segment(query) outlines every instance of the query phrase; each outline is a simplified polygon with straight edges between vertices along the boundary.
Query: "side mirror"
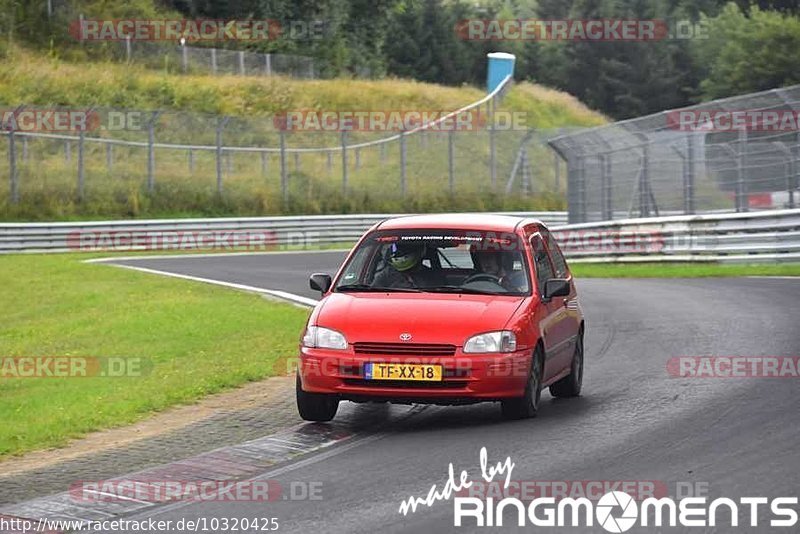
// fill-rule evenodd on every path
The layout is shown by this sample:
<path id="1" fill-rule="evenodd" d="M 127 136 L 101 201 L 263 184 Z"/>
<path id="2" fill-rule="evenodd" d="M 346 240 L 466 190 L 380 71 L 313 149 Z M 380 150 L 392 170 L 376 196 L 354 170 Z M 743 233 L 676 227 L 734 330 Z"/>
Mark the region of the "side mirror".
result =
<path id="1" fill-rule="evenodd" d="M 570 285 L 568 279 L 562 279 L 554 278 L 546 281 L 543 293 L 543 298 L 548 300 L 554 297 L 567 296 L 570 294 Z"/>
<path id="2" fill-rule="evenodd" d="M 311 289 L 319 291 L 324 294 L 330 289 L 332 282 L 331 276 L 327 274 L 323 273 L 315 273 L 310 276 L 309 283 Z"/>

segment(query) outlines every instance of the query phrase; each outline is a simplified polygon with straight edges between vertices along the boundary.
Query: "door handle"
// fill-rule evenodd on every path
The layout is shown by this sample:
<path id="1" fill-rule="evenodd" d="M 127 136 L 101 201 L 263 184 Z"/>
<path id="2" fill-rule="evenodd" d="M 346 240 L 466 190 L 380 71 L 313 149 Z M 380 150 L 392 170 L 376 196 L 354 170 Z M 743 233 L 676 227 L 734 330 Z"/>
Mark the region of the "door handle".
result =
<path id="1" fill-rule="evenodd" d="M 564 297 L 563 302 L 564 307 L 567 307 L 570 301 L 570 299 L 569 298 L 565 298 Z"/>

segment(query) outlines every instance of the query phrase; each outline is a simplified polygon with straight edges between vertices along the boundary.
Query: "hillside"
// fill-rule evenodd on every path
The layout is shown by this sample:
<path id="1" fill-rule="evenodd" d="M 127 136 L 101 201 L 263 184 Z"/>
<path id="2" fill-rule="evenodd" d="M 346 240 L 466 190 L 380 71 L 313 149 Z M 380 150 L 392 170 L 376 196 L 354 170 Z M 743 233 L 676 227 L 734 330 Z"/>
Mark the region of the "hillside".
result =
<path id="1" fill-rule="evenodd" d="M 415 211 L 461 209 L 556 209 L 563 206 L 563 197 L 553 181 L 552 156 L 536 145 L 547 165 L 533 172 L 542 176 L 530 197 L 504 196 L 487 188 L 488 143 L 485 132 L 459 134 L 456 141 L 457 195 L 447 194 L 447 134 L 435 134 L 408 145 L 408 196 L 403 199 L 395 178 L 387 185 L 387 176 L 400 176 L 399 151 L 391 146 L 383 151 L 368 149 L 350 155 L 349 194 L 342 195 L 340 157 L 328 161 L 325 154 L 306 154 L 289 159 L 290 204 L 281 202 L 279 165 L 275 155 L 262 159 L 228 153 L 225 170 L 225 194 L 220 196 L 215 189 L 215 164 L 212 151 L 193 153 L 164 149 L 156 151 L 156 191 L 146 192 L 146 151 L 115 146 L 112 165 L 101 145 L 88 143 L 85 151 L 86 199 L 76 201 L 76 166 L 70 143 L 29 139 L 18 167 L 21 202 L 10 205 L 7 188 L 0 189 L 0 217 L 6 220 L 211 215 L 244 215 L 370 211 Z M 10 108 L 23 104 L 37 108 L 56 106 L 84 109 L 88 106 L 165 111 L 155 137 L 161 142 L 213 145 L 215 115 L 235 117 L 225 134 L 226 145 L 278 147 L 278 139 L 260 131 L 272 123 L 270 114 L 290 110 L 454 110 L 480 99 L 486 93 L 476 87 L 448 87 L 406 80 L 302 80 L 279 77 L 185 76 L 110 62 L 68 62 L 14 47 L 0 67 L 0 106 Z M 552 128 L 601 125 L 606 119 L 568 95 L 528 83 L 515 84 L 502 103 L 501 110 L 525 113 L 526 125 L 552 135 Z M 498 133 L 498 187 L 506 182 L 524 131 L 509 131 Z M 338 133 L 289 135 L 288 146 L 338 146 Z M 351 142 L 381 138 L 394 132 L 354 133 Z M 8 167 L 2 164 L 0 171 L 7 179 Z"/>
<path id="2" fill-rule="evenodd" d="M 456 109 L 481 98 L 485 93 L 479 89 L 467 86 L 457 88 L 400 79 L 366 80 L 341 79 L 327 80 L 304 80 L 279 77 L 201 76 L 167 74 L 135 66 L 109 62 L 95 63 L 71 63 L 16 48 L 8 53 L 7 60 L 0 64 L 0 105 L 42 105 L 85 106 L 89 105 L 146 109 L 166 109 L 243 116 L 263 115 L 291 109 L 422 109 L 443 110 Z M 601 115 L 590 110 L 569 95 L 527 83 L 516 85 L 504 104 L 504 109 L 526 112 L 538 119 L 532 126 L 543 128 L 567 126 L 592 126 L 605 122 Z"/>

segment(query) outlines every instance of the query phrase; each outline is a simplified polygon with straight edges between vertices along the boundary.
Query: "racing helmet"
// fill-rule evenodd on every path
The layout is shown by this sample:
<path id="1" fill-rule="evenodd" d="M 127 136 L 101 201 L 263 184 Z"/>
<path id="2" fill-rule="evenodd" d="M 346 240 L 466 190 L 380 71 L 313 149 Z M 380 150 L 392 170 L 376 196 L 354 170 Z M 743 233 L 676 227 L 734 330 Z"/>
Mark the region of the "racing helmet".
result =
<path id="1" fill-rule="evenodd" d="M 424 245 L 419 244 L 397 243 L 393 243 L 390 248 L 388 260 L 391 265 L 398 271 L 407 271 L 417 266 L 422 259 L 424 252 Z"/>

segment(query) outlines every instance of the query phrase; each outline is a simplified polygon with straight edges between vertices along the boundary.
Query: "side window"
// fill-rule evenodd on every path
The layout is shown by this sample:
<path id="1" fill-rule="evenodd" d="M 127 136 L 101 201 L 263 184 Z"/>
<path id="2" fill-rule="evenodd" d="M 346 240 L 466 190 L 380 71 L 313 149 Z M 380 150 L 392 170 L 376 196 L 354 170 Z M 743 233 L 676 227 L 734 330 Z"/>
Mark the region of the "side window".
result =
<path id="1" fill-rule="evenodd" d="M 566 261 L 563 255 L 553 236 L 550 232 L 543 232 L 545 237 L 552 261 L 556 278 L 566 278 L 568 275 L 568 269 Z"/>
<path id="2" fill-rule="evenodd" d="M 357 283 L 363 283 L 364 281 L 360 279 L 362 273 L 364 269 L 365 263 L 368 258 L 371 251 L 371 247 L 361 247 L 351 259 L 344 272 L 338 285 L 345 285 Z"/>
<path id="3" fill-rule="evenodd" d="M 554 277 L 554 272 L 541 236 L 537 233 L 531 237 L 531 244 L 537 282 L 540 291 L 543 289 L 546 281 Z"/>

